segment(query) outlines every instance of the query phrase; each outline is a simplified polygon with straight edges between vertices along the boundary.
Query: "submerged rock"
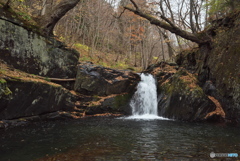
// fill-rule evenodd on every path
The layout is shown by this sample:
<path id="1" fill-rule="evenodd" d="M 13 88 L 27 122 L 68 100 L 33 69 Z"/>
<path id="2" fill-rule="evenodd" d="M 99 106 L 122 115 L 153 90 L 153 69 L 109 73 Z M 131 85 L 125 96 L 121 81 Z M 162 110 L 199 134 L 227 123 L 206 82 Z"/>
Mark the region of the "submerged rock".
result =
<path id="1" fill-rule="evenodd" d="M 80 64 L 78 65 L 78 69 L 76 81 L 74 86 L 74 90 L 80 93 L 82 93 L 88 95 L 94 95 L 105 96 L 113 94 L 118 94 L 135 91 L 134 90 L 135 88 L 140 79 L 139 75 L 131 72 L 132 71 L 124 71 L 116 70 L 100 66 L 97 66 L 90 63 L 86 63 L 84 64 Z"/>

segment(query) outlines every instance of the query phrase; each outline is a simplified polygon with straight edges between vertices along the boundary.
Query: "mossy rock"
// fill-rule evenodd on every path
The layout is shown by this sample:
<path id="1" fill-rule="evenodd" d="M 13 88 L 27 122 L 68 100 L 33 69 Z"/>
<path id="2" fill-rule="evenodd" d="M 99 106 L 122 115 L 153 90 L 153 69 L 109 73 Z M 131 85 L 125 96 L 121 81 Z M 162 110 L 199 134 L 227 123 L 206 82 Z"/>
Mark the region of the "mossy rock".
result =
<path id="1" fill-rule="evenodd" d="M 160 115 L 170 118 L 189 121 L 204 120 L 204 118 L 208 112 L 214 110 L 214 105 L 208 98 L 204 93 L 203 90 L 198 84 L 197 77 L 183 69 L 181 69 L 168 80 L 159 86 L 159 98 L 160 100 L 158 106 Z"/>
<path id="2" fill-rule="evenodd" d="M 7 86 L 7 81 L 4 79 L 0 79 L 0 99 L 3 98 L 9 97 L 12 93 L 11 91 Z"/>
<path id="3" fill-rule="evenodd" d="M 119 95 L 114 98 L 114 108 L 117 110 L 123 110 L 124 107 L 128 105 L 132 97 L 132 94 L 122 94 L 124 95 Z"/>
<path id="4" fill-rule="evenodd" d="M 1 79 L 0 77 L 0 113 L 8 103 L 8 101 L 12 99 L 12 91 L 8 88 L 7 83 L 8 82 L 4 79 Z"/>

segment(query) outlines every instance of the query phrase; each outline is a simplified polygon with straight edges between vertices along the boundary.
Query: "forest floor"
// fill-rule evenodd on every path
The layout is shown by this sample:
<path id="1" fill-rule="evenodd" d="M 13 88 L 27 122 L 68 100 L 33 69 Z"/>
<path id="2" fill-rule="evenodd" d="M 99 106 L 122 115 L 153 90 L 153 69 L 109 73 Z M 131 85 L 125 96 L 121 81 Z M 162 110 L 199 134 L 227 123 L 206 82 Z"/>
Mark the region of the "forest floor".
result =
<path id="1" fill-rule="evenodd" d="M 97 65 L 102 65 L 100 66 L 108 67 L 114 69 L 129 69 L 136 72 L 141 72 L 143 69 L 140 67 L 135 67 L 130 58 L 126 58 L 126 56 L 114 53 L 102 52 L 97 50 L 93 50 L 88 46 L 78 43 L 77 43 L 72 46 L 72 47 L 80 53 L 80 57 L 79 61 L 82 62 L 91 62 Z"/>

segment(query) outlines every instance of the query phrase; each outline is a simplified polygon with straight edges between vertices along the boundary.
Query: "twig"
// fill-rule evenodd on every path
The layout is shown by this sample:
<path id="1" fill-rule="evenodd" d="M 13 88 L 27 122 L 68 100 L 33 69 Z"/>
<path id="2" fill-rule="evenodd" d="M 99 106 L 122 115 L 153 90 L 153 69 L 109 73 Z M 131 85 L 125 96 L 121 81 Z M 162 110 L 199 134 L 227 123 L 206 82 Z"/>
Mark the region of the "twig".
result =
<path id="1" fill-rule="evenodd" d="M 121 12 L 119 16 L 114 16 L 114 15 L 112 16 L 118 19 L 121 18 L 122 14 L 124 13 L 126 9 L 124 8 L 122 12 Z"/>
<path id="2" fill-rule="evenodd" d="M 135 0 L 130 0 L 136 9 L 136 10 L 140 10 L 139 9 L 137 5 L 134 1 Z"/>

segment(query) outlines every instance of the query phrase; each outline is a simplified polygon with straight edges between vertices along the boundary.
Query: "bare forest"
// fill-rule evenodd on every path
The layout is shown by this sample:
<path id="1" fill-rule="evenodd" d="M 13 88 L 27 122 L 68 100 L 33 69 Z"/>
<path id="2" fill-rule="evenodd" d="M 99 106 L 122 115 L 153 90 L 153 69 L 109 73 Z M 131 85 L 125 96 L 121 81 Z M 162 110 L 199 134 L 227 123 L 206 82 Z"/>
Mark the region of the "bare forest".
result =
<path id="1" fill-rule="evenodd" d="M 212 22 L 222 17 L 237 7 L 238 2 L 230 0 L 213 0 L 209 1 L 201 0 L 112 0 L 74 0 L 70 1 L 62 0 L 1 0 L 2 4 L 13 9 L 27 21 L 38 24 L 43 21 L 34 21 L 50 18 L 49 14 L 59 8 L 66 6 L 66 4 L 70 6 L 58 19 L 55 24 L 50 27 L 49 31 L 52 32 L 54 37 L 66 43 L 69 48 L 74 48 L 81 53 L 80 61 L 88 61 L 105 66 L 116 68 L 140 70 L 145 69 L 151 64 L 161 61 L 173 61 L 175 56 L 179 51 L 197 46 L 198 45 L 210 41 L 208 35 L 199 36 Z M 50 24 L 46 24 L 45 28 Z"/>

